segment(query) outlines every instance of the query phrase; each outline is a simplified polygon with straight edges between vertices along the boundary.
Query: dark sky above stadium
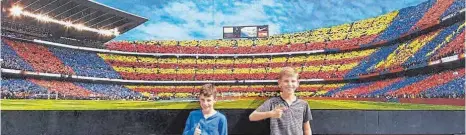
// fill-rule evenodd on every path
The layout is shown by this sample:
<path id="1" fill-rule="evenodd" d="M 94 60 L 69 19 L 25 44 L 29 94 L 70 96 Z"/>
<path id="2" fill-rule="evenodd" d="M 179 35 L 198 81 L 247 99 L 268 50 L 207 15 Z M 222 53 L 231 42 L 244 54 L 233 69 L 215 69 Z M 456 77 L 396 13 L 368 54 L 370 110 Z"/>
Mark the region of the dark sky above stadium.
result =
<path id="1" fill-rule="evenodd" d="M 267 0 L 257 1 L 235 0 L 130 0 L 95 0 L 95 1 L 130 13 L 144 17 L 150 20 L 130 31 L 119 36 L 114 40 L 189 40 L 218 39 L 222 38 L 222 26 L 249 25 L 269 25 L 271 35 L 304 31 L 309 30 L 352 22 L 363 19 L 373 17 L 403 8 L 417 5 L 427 0 Z"/>

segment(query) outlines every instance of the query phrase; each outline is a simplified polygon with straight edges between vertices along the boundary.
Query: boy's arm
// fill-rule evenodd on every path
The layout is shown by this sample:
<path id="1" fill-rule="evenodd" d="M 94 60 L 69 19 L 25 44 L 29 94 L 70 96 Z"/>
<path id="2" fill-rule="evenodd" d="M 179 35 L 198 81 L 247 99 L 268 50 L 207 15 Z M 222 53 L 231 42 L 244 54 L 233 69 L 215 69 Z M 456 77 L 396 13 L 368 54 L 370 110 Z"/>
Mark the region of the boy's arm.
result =
<path id="1" fill-rule="evenodd" d="M 311 131 L 310 121 L 308 121 L 303 124 L 304 135 L 312 135 L 312 129 Z"/>
<path id="2" fill-rule="evenodd" d="M 269 118 L 280 118 L 283 112 L 286 108 L 284 107 L 277 107 L 271 111 L 262 112 L 254 111 L 249 117 L 250 121 L 257 121 Z"/>
<path id="3" fill-rule="evenodd" d="M 219 128 L 219 134 L 222 135 L 228 135 L 228 129 L 227 124 L 228 126 L 227 119 L 226 118 L 222 118 L 220 124 L 222 125 L 219 125 L 220 130 Z"/>
<path id="4" fill-rule="evenodd" d="M 191 113 L 190 113 L 187 120 L 186 121 L 185 127 L 183 133 L 183 135 L 193 135 L 194 133 L 193 126 L 191 122 Z"/>
<path id="5" fill-rule="evenodd" d="M 307 105 L 306 108 L 305 112 L 303 117 L 304 117 L 303 125 L 304 135 L 312 135 L 312 132 L 310 122 L 313 119 L 312 116 L 311 110 L 309 105 Z"/>
<path id="6" fill-rule="evenodd" d="M 268 118 L 272 117 L 270 115 L 270 111 L 272 107 L 270 101 L 271 103 L 270 99 L 266 101 L 253 112 L 249 115 L 249 120 L 252 121 L 257 121 L 262 120 Z"/>
<path id="7" fill-rule="evenodd" d="M 249 119 L 251 121 L 258 121 L 272 117 L 269 115 L 271 115 L 270 111 L 264 112 L 260 112 L 254 111 L 254 112 L 250 114 Z"/>

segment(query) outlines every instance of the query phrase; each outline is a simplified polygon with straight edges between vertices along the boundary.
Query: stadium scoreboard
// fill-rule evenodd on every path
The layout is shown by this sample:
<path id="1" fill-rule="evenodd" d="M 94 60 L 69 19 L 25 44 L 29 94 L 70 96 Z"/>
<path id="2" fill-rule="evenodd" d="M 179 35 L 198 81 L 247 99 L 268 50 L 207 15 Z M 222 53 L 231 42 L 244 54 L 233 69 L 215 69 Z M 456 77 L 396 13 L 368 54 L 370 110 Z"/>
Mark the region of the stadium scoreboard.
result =
<path id="1" fill-rule="evenodd" d="M 267 38 L 269 35 L 269 30 L 268 25 L 262 25 L 258 26 L 224 26 L 223 29 L 223 38 L 226 39 L 245 38 Z"/>

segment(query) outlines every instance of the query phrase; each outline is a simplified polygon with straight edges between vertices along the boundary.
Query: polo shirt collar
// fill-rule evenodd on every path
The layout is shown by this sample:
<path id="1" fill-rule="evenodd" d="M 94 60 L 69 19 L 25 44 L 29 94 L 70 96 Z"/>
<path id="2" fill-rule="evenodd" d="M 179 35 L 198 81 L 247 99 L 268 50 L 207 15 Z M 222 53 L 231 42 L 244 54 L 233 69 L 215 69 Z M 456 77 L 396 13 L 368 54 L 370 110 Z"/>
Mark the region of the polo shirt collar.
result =
<path id="1" fill-rule="evenodd" d="M 288 107 L 292 105 L 297 102 L 299 98 L 296 96 L 296 98 L 292 103 L 291 105 L 287 104 L 289 103 L 285 101 L 287 100 L 285 100 L 280 96 L 279 95 L 280 100 L 285 103 L 285 105 L 289 106 Z"/>

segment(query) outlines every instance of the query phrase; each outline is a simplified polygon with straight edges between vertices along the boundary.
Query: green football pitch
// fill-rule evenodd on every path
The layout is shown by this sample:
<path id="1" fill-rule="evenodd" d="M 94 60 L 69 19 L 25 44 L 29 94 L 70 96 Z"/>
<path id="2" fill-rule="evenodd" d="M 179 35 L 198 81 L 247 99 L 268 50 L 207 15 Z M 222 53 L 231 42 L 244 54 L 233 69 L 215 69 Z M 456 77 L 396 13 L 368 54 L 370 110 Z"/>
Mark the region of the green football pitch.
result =
<path id="1" fill-rule="evenodd" d="M 116 101 L 104 100 L 96 101 L 98 100 L 1 100 L 1 110 L 117 110 L 140 109 L 195 109 L 199 108 L 199 102 L 178 102 L 156 101 L 124 101 L 120 100 Z M 311 109 L 340 109 L 363 110 L 464 110 L 465 106 L 436 105 L 418 104 L 397 103 L 387 102 L 358 101 L 340 100 L 308 100 Z M 218 101 L 215 105 L 215 109 L 254 109 L 264 102 L 264 100 L 236 100 L 234 101 Z"/>

